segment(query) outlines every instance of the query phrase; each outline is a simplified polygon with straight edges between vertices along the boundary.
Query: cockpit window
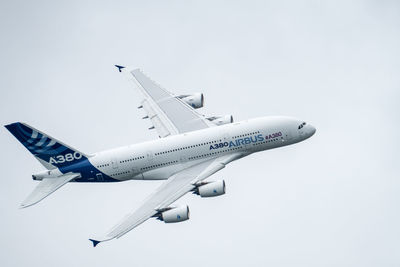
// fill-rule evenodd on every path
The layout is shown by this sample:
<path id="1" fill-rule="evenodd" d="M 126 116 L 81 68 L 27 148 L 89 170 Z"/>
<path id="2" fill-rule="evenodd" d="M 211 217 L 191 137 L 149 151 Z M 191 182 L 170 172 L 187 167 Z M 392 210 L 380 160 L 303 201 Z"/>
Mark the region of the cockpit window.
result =
<path id="1" fill-rule="evenodd" d="M 298 126 L 298 130 L 299 129 L 303 128 L 306 124 L 306 122 L 304 122 Z"/>

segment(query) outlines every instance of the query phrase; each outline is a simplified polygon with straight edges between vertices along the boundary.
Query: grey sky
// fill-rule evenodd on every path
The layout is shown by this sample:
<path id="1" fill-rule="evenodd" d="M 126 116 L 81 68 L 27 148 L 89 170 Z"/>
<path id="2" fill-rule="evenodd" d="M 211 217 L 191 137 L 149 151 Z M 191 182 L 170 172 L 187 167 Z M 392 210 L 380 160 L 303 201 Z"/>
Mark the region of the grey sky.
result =
<path id="1" fill-rule="evenodd" d="M 176 93 L 204 92 L 206 104 L 202 111 L 207 114 L 233 114 L 236 120 L 269 115 L 287 115 L 301 118 L 316 126 L 318 132 L 310 140 L 293 146 L 256 154 L 234 163 L 211 179 L 225 178 L 228 194 L 214 199 L 203 199 L 189 194 L 177 202 L 191 206 L 191 220 L 170 226 L 152 219 L 120 239 L 105 243 L 93 250 L 87 238 L 103 233 L 139 204 L 160 182 L 133 181 L 115 184 L 69 184 L 36 206 L 21 211 L 17 207 L 36 185 L 31 179 L 31 174 L 43 168 L 4 128 L 0 130 L 1 159 L 3 172 L 0 182 L 0 266 L 160 266 L 219 266 L 396 266 L 400 265 L 399 160 L 400 20 L 400 4 L 395 1 L 272 1 L 93 1 L 1 1 L 0 6 L 0 72 L 0 121 L 2 125 L 16 121 L 23 121 L 87 153 L 157 138 L 156 133 L 146 130 L 149 126 L 137 108 L 140 98 L 131 84 L 114 69 L 113 64 L 125 64 L 142 68 L 148 75 L 168 89 Z"/>

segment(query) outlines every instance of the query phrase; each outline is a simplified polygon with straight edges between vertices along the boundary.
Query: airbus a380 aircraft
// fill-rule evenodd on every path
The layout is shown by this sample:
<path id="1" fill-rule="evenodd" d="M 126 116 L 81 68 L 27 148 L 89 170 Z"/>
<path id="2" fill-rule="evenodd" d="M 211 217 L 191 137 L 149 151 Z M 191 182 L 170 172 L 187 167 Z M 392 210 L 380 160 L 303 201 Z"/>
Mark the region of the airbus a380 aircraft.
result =
<path id="1" fill-rule="evenodd" d="M 232 116 L 222 116 L 206 117 L 195 110 L 202 107 L 204 99 L 201 93 L 190 95 L 174 95 L 161 87 L 147 77 L 138 69 L 133 70 L 117 65 L 120 72 L 124 73 L 135 82 L 143 97 L 140 107 L 146 112 L 145 119 L 149 119 L 160 138 L 156 140 L 109 150 L 93 154 L 85 154 L 59 141 L 24 123 L 17 122 L 5 126 L 35 157 L 47 170 L 33 175 L 33 179 L 41 182 L 20 206 L 25 207 L 34 205 L 64 185 L 69 182 L 116 182 L 130 180 L 167 180 L 142 203 L 140 207 L 130 214 L 101 238 L 91 239 L 94 246 L 101 242 L 120 237 L 152 217 L 158 218 L 166 223 L 180 222 L 189 219 L 189 206 L 170 206 L 178 199 L 187 193 L 192 192 L 203 197 L 213 197 L 225 194 L 225 184 L 224 180 L 212 181 L 204 180 L 225 167 L 228 163 L 257 152 L 294 144 L 311 137 L 316 131 L 314 127 L 301 120 L 287 117 L 263 117 L 234 123 Z"/>

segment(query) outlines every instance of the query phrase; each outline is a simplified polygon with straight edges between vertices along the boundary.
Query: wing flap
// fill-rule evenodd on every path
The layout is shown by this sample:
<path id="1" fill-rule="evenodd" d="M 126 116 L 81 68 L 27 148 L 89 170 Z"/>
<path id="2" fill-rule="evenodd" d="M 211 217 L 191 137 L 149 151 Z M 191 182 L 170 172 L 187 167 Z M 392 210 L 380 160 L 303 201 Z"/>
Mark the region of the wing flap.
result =
<path id="1" fill-rule="evenodd" d="M 122 72 L 129 75 L 129 78 L 133 80 L 144 97 L 142 105 L 147 115 L 151 120 L 154 127 L 158 132 L 160 137 L 193 131 L 216 126 L 208 120 L 189 105 L 157 84 L 138 69 L 131 70 L 133 69 L 123 68 Z"/>
<path id="2" fill-rule="evenodd" d="M 147 116 L 151 121 L 153 125 L 157 131 L 160 137 L 164 137 L 177 133 L 176 129 L 171 125 L 169 125 L 164 119 L 164 123 L 160 112 L 155 111 L 156 107 L 152 107 L 154 106 L 147 100 L 143 100 L 142 103 L 143 108 L 145 111 Z"/>
<path id="3" fill-rule="evenodd" d="M 67 183 L 72 180 L 80 176 L 81 175 L 77 174 L 71 173 L 73 174 L 67 174 L 54 178 L 46 178 L 41 181 L 36 187 L 30 195 L 22 202 L 21 207 L 21 208 L 25 208 L 33 205 L 39 202 L 48 196 Z"/>

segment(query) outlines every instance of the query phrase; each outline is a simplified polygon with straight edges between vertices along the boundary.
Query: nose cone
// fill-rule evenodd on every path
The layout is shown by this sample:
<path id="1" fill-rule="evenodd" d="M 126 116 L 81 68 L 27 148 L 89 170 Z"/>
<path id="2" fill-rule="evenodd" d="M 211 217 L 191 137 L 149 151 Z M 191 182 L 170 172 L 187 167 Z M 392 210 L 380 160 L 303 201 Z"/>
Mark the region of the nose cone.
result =
<path id="1" fill-rule="evenodd" d="M 306 130 L 308 137 L 310 137 L 314 135 L 316 131 L 316 128 L 313 126 L 308 124 L 307 126 L 306 124 Z"/>

